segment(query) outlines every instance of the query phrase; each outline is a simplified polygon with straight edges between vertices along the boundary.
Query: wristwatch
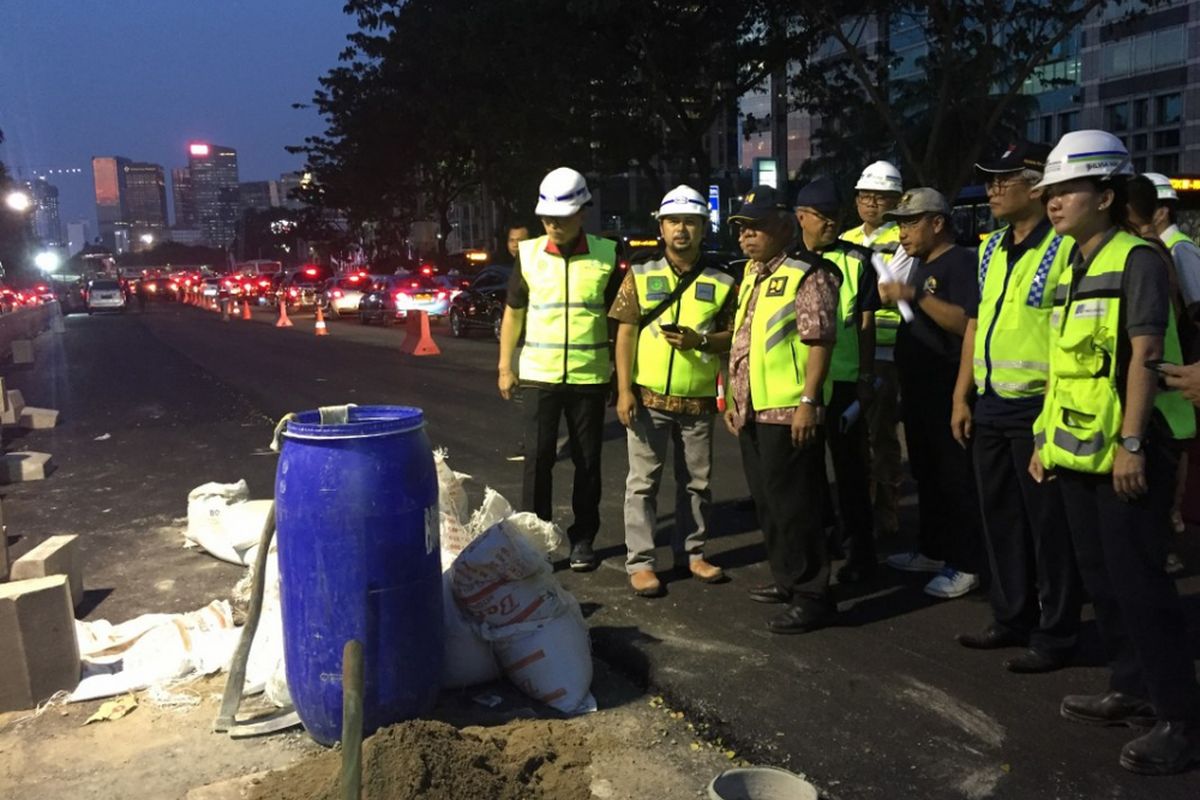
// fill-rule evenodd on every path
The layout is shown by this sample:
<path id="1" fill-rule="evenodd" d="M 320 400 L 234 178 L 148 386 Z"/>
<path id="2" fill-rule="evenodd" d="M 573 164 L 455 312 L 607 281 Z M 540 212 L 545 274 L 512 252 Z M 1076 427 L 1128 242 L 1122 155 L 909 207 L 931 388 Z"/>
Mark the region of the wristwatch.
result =
<path id="1" fill-rule="evenodd" d="M 1122 436 L 1120 440 L 1121 447 L 1132 454 L 1140 454 L 1144 451 L 1145 436 Z"/>
<path id="2" fill-rule="evenodd" d="M 708 344 L 708 338 L 706 333 L 700 333 L 700 341 L 697 349 L 701 351 L 706 351 Z"/>
<path id="3" fill-rule="evenodd" d="M 820 408 L 824 405 L 821 400 L 802 395 L 799 398 L 800 403 Z"/>

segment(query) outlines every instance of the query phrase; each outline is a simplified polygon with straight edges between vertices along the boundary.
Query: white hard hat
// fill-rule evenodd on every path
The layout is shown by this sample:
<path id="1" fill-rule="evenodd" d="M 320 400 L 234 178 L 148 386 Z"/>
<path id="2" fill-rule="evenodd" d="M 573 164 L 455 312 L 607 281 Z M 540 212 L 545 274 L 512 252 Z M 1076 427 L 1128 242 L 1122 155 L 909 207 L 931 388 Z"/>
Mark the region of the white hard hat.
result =
<path id="1" fill-rule="evenodd" d="M 564 217 L 573 215 L 592 200 L 584 176 L 576 170 L 565 167 L 559 167 L 548 173 L 543 179 L 539 187 L 539 200 L 534 212 L 539 216 Z"/>
<path id="2" fill-rule="evenodd" d="M 1158 201 L 1172 200 L 1176 202 L 1179 198 L 1168 177 L 1159 173 L 1144 173 L 1142 176 L 1148 179 L 1154 184 L 1157 194 Z"/>
<path id="3" fill-rule="evenodd" d="M 1115 135 L 1101 130 L 1081 130 L 1064 134 L 1047 158 L 1043 178 L 1034 188 L 1040 188 L 1081 178 L 1105 179 L 1119 175 L 1133 175 L 1128 149 Z"/>
<path id="4" fill-rule="evenodd" d="M 686 185 L 679 185 L 667 193 L 663 198 L 656 216 L 661 217 L 671 215 L 695 215 L 709 217 L 710 211 L 704 197 L 696 190 Z"/>
<path id="5" fill-rule="evenodd" d="M 855 186 L 855 190 L 865 190 L 901 193 L 903 189 L 902 177 L 898 168 L 888 161 L 876 161 L 866 167 L 861 174 L 860 178 Z"/>

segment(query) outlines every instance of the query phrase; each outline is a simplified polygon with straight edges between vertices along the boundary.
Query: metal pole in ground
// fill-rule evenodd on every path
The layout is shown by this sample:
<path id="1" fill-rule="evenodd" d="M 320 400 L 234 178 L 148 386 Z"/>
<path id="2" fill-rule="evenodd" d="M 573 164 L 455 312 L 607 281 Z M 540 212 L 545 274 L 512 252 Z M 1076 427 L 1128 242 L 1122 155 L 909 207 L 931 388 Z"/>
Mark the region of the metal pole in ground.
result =
<path id="1" fill-rule="evenodd" d="M 363 715 L 363 661 L 362 644 L 356 640 L 348 640 L 344 646 L 342 678 L 343 690 L 343 718 L 341 743 L 342 751 L 341 800 L 360 800 L 361 793 Z"/>

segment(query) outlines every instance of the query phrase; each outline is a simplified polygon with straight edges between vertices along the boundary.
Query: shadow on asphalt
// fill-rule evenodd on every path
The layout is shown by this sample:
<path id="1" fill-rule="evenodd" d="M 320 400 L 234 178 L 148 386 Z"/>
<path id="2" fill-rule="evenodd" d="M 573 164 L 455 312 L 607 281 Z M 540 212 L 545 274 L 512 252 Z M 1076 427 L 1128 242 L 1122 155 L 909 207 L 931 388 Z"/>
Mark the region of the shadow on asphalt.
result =
<path id="1" fill-rule="evenodd" d="M 76 618 L 81 619 L 85 618 L 95 610 L 107 597 L 113 593 L 114 589 L 110 588 L 105 588 L 101 589 L 85 589 L 81 603 L 76 607 Z"/>

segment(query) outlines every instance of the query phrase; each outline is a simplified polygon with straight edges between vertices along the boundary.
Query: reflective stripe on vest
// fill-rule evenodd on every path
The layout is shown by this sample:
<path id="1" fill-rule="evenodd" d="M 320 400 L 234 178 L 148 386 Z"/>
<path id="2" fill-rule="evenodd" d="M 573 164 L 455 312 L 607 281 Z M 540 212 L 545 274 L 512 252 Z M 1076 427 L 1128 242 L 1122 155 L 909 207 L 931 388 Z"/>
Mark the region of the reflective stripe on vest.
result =
<path id="1" fill-rule="evenodd" d="M 1147 246 L 1146 242 L 1130 234 L 1118 232 L 1094 256 L 1084 276 L 1073 283 L 1073 270 L 1069 268 L 1061 273 L 1051 316 L 1050 373 L 1044 407 L 1033 428 L 1042 463 L 1049 468 L 1060 467 L 1092 474 L 1110 474 L 1121 432 L 1122 405 L 1116 383 L 1121 301 L 1121 282 L 1127 259 L 1134 248 Z M 1178 391 L 1159 391 L 1153 404 L 1167 424 L 1174 439 L 1190 438 L 1196 433 L 1195 415 L 1190 405 Z M 1181 353 L 1172 310 L 1163 344 L 1165 360 L 1178 362 Z"/>
<path id="2" fill-rule="evenodd" d="M 519 361 L 519 374 L 522 379 L 546 383 L 595 384 L 608 382 L 611 372 L 605 297 L 605 291 L 615 266 L 615 242 L 588 235 L 587 239 L 588 253 L 564 257 L 546 252 L 547 236 L 521 242 L 519 247 L 521 272 L 530 292 L 525 321 L 525 341 Z"/>
<path id="3" fill-rule="evenodd" d="M 704 333 L 713 332 L 717 316 L 735 285 L 733 278 L 716 268 L 706 267 L 675 303 L 639 332 L 634 369 L 634 383 L 661 394 L 682 397 L 715 397 L 717 380 L 721 362 L 718 356 L 696 350 L 677 350 L 671 347 L 660 334 L 661 323 L 672 323 Z M 641 312 L 645 315 L 655 308 L 675 290 L 680 279 L 665 257 L 635 264 L 631 267 Z"/>
<path id="4" fill-rule="evenodd" d="M 741 285 L 735 322 L 735 332 L 741 328 L 752 296 L 758 295 L 750 330 L 749 367 L 751 405 L 757 410 L 796 407 L 805 388 L 805 371 L 809 348 L 800 340 L 796 326 L 795 300 L 802 281 L 812 265 L 798 259 L 786 258 L 771 275 L 759 280 L 757 274 L 748 266 Z M 823 394 L 827 403 L 831 393 L 832 381 L 825 381 Z"/>
<path id="5" fill-rule="evenodd" d="M 888 222 L 876 229 L 870 244 L 866 244 L 866 234 L 862 225 L 851 229 L 842 234 L 841 238 L 851 243 L 867 247 L 882 255 L 889 263 L 899 246 L 899 226 L 894 222 Z M 895 345 L 897 333 L 902 320 L 898 309 L 889 306 L 885 306 L 875 311 L 876 345 L 886 347 Z"/>
<path id="6" fill-rule="evenodd" d="M 1054 304 L 1045 302 L 1046 283 L 1056 284 L 1064 270 L 1069 270 L 1070 243 L 1063 247 L 1063 239 L 1050 230 L 1041 242 L 1025 251 L 1016 264 L 1008 264 L 1008 250 L 1002 246 L 1008 228 L 993 233 L 980 246 L 979 274 L 980 296 L 973 356 L 973 374 L 977 392 L 981 394 L 989 389 L 999 397 L 1012 399 L 1034 397 L 1044 393 L 1049 369 L 1049 319 Z"/>
<path id="7" fill-rule="evenodd" d="M 836 247 L 818 254 L 837 266 L 842 275 L 842 282 L 839 294 L 838 318 L 841 322 L 829 369 L 829 378 L 833 381 L 854 382 L 858 380 L 860 350 L 857 308 L 860 279 L 864 260 L 861 253 L 848 248 L 840 249 Z"/>

